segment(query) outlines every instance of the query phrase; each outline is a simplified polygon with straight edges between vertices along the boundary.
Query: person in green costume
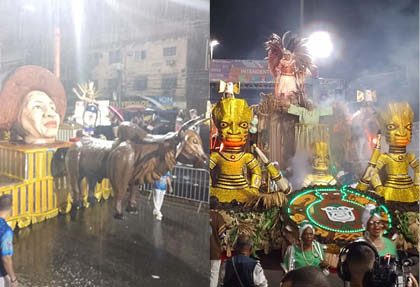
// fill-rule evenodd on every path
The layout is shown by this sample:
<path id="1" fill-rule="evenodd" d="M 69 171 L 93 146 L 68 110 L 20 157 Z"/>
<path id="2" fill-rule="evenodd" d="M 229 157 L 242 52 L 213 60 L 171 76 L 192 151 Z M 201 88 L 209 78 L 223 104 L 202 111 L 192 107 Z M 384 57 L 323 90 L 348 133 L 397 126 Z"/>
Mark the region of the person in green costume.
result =
<path id="1" fill-rule="evenodd" d="M 316 241 L 314 237 L 315 233 L 315 228 L 311 224 L 307 222 L 303 222 L 299 230 L 299 242 L 288 247 L 284 259 L 284 263 L 286 271 L 288 272 L 295 269 L 306 266 L 313 266 L 322 268 L 326 271 L 328 267 L 328 264 L 325 260 L 325 256 L 324 252 L 323 247 L 320 243 Z"/>
<path id="2" fill-rule="evenodd" d="M 398 259 L 398 255 L 394 243 L 389 239 L 383 236 L 386 229 L 386 223 L 381 219 L 380 210 L 379 208 L 372 204 L 367 204 L 365 210 L 362 216 L 362 220 L 363 226 L 366 230 L 364 234 L 363 238 L 371 243 L 377 250 L 380 256 L 385 256 L 387 253 Z"/>

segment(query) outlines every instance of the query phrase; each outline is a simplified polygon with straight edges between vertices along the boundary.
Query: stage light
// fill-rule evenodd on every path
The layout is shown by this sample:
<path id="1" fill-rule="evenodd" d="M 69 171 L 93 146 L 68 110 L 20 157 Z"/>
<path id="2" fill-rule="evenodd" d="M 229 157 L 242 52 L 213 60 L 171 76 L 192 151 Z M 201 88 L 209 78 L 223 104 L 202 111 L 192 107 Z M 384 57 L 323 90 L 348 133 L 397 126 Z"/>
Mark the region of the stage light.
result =
<path id="1" fill-rule="evenodd" d="M 210 47 L 214 48 L 216 46 L 220 44 L 217 40 L 211 40 L 210 45 Z"/>
<path id="2" fill-rule="evenodd" d="M 318 31 L 310 35 L 307 44 L 306 44 L 311 55 L 315 58 L 326 58 L 330 56 L 333 50 L 333 46 L 330 35 L 327 32 L 323 31 Z"/>
<path id="3" fill-rule="evenodd" d="M 217 40 L 211 40 L 209 44 L 210 46 L 210 59 L 213 59 L 213 51 L 214 47 L 220 44 Z"/>

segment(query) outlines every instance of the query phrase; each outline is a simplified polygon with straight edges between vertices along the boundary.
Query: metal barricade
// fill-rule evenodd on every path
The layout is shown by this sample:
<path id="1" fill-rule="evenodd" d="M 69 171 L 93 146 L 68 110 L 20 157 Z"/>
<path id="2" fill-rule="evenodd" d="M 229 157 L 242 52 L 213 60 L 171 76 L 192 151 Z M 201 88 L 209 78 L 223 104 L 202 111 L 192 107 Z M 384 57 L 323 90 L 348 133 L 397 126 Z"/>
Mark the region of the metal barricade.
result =
<path id="1" fill-rule="evenodd" d="M 79 130 L 81 131 L 84 130 L 80 127 L 76 126 L 63 125 L 63 126 L 59 128 L 57 133 L 56 140 L 59 141 L 67 142 L 71 140 L 69 139 L 76 137 Z"/>
<path id="2" fill-rule="evenodd" d="M 173 193 L 166 192 L 166 195 L 172 197 L 186 199 L 200 203 L 197 212 L 201 209 L 202 203 L 209 203 L 209 179 L 210 175 L 208 170 L 204 169 L 195 168 L 184 166 L 175 166 L 172 172 L 171 177 L 172 185 L 173 189 Z M 144 184 L 141 189 L 146 191 L 150 191 L 149 198 L 151 197 L 153 188 L 153 184 Z"/>

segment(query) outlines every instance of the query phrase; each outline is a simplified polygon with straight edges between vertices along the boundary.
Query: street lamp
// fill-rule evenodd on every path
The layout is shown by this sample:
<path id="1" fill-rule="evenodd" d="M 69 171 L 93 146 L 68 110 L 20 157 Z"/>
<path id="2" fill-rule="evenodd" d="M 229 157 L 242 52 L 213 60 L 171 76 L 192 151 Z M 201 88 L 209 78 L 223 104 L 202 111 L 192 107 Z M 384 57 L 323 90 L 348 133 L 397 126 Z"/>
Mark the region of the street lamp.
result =
<path id="1" fill-rule="evenodd" d="M 213 57 L 213 48 L 218 45 L 221 44 L 216 40 L 211 40 L 210 43 L 210 58 L 212 61 Z"/>
<path id="2" fill-rule="evenodd" d="M 307 45 L 309 52 L 314 58 L 326 58 L 330 56 L 333 50 L 333 46 L 332 43 L 331 38 L 328 32 L 322 31 L 318 31 L 311 34 L 306 45 Z"/>

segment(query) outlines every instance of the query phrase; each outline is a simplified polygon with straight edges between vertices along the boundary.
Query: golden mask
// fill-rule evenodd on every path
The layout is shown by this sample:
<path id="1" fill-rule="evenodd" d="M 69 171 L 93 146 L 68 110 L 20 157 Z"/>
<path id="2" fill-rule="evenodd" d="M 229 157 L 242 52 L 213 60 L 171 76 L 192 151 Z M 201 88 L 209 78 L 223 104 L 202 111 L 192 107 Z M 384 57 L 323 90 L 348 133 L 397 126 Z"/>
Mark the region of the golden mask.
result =
<path id="1" fill-rule="evenodd" d="M 383 129 L 385 133 L 387 143 L 391 146 L 404 147 L 408 145 L 411 141 L 411 137 L 412 123 L 414 116 L 413 112 L 409 104 L 405 102 L 397 102 L 395 103 L 388 103 L 385 109 L 381 112 L 380 117 L 381 124 Z"/>
<path id="2" fill-rule="evenodd" d="M 312 145 L 313 161 L 312 165 L 315 170 L 322 171 L 327 171 L 329 167 L 329 160 L 328 147 L 327 143 L 323 142 L 317 142 Z"/>
<path id="3" fill-rule="evenodd" d="M 225 99 L 219 100 L 213 109 L 212 116 L 219 133 L 219 139 L 226 147 L 237 147 L 242 146 L 246 143 L 248 132 L 248 127 L 252 117 L 252 110 L 249 108 L 247 102 L 243 99 L 229 98 Z"/>

